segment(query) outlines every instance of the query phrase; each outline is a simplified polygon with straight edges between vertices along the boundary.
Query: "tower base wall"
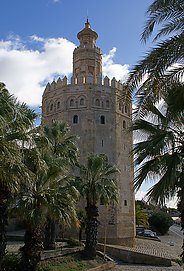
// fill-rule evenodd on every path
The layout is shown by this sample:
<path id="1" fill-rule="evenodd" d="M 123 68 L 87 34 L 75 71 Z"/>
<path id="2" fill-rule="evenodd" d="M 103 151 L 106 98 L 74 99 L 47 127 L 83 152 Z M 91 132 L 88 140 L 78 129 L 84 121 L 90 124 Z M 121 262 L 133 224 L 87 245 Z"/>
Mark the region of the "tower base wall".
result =
<path id="1" fill-rule="evenodd" d="M 133 237 L 129 237 L 125 238 L 107 238 L 105 243 L 105 239 L 103 238 L 98 238 L 98 242 L 101 243 L 111 244 L 115 245 L 119 245 L 129 247 L 133 247 L 135 244 L 135 238 Z"/>

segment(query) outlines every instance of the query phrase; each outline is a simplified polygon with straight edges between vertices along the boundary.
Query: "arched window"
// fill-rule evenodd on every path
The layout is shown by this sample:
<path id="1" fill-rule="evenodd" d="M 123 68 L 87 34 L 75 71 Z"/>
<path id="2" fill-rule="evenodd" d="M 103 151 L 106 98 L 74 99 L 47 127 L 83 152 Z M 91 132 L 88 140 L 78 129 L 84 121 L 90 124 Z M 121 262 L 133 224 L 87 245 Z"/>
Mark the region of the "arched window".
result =
<path id="1" fill-rule="evenodd" d="M 80 101 L 80 105 L 83 106 L 84 104 L 84 98 L 81 98 Z"/>
<path id="2" fill-rule="evenodd" d="M 121 110 L 121 104 L 119 102 L 119 110 Z"/>
<path id="3" fill-rule="evenodd" d="M 47 106 L 46 111 L 47 115 L 49 112 L 49 106 Z"/>
<path id="4" fill-rule="evenodd" d="M 103 197 L 100 197 L 100 205 L 105 205 L 105 202 Z"/>
<path id="5" fill-rule="evenodd" d="M 79 116 L 75 115 L 73 117 L 73 123 L 76 124 L 78 123 L 78 117 Z"/>
<path id="6" fill-rule="evenodd" d="M 96 103 L 95 101 L 96 106 L 100 106 L 100 102 L 99 99 L 96 99 Z"/>
<path id="7" fill-rule="evenodd" d="M 126 122 L 127 121 L 123 120 L 123 128 L 126 128 Z"/>
<path id="8" fill-rule="evenodd" d="M 100 122 L 101 124 L 105 124 L 105 116 L 102 115 L 100 118 Z"/>
<path id="9" fill-rule="evenodd" d="M 51 104 L 50 107 L 50 111 L 54 110 L 53 109 L 53 104 Z"/>
<path id="10" fill-rule="evenodd" d="M 130 106 L 128 106 L 128 111 L 127 109 L 128 112 L 129 117 L 130 115 Z"/>
<path id="11" fill-rule="evenodd" d="M 72 98 L 70 101 L 70 107 L 73 107 L 74 105 L 74 100 Z"/>
<path id="12" fill-rule="evenodd" d="M 106 107 L 109 108 L 110 104 L 109 100 L 106 100 Z"/>
<path id="13" fill-rule="evenodd" d="M 60 107 L 60 101 L 58 101 L 57 104 L 57 109 L 61 108 Z"/>
<path id="14" fill-rule="evenodd" d="M 127 106 L 125 104 L 125 113 L 127 113 Z"/>

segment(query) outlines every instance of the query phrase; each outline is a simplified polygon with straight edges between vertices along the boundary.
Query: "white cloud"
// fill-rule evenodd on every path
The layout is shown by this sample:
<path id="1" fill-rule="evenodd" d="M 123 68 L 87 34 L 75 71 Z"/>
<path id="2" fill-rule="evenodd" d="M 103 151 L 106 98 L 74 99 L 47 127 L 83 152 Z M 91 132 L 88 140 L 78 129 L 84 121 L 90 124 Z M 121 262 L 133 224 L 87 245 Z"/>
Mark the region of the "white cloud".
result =
<path id="1" fill-rule="evenodd" d="M 140 190 L 136 192 L 135 197 L 136 200 L 146 200 L 146 192 Z"/>
<path id="2" fill-rule="evenodd" d="M 9 36 L 6 41 L 0 41 L 0 81 L 4 82 L 10 92 L 14 94 L 21 102 L 25 102 L 31 106 L 37 106 L 41 104 L 41 97 L 46 84 L 49 80 L 51 83 L 55 76 L 59 76 L 64 77 L 64 75 L 69 76 L 72 72 L 72 63 L 73 51 L 76 46 L 75 44 L 63 38 L 51 38 L 47 39 L 33 35 L 29 38 L 29 42 L 21 40 L 19 36 Z M 116 52 L 116 48 L 113 48 L 109 53 L 103 56 L 103 68 L 104 76 L 106 75 L 111 78 L 114 77 L 118 80 L 124 81 L 128 73 L 128 65 L 115 64 L 113 60 Z"/>
<path id="3" fill-rule="evenodd" d="M 41 50 L 27 49 L 23 46 L 21 46 L 20 40 L 15 39 L 15 41 L 11 40 L 5 41 L 0 41 L 0 81 L 4 82 L 11 93 L 15 94 L 18 99 L 28 104 L 33 106 L 41 104 L 41 98 L 43 91 L 44 87 L 42 86 L 42 82 L 52 80 L 55 74 L 65 75 L 69 75 L 72 70 L 72 56 L 75 44 L 63 38 L 51 39 L 45 39 L 35 36 L 33 36 L 30 38 L 41 45 Z"/>
<path id="4" fill-rule="evenodd" d="M 102 58 L 103 64 L 103 72 L 104 76 L 108 75 L 107 76 L 112 79 L 114 76 L 117 80 L 121 80 L 122 82 L 126 81 L 126 80 L 128 76 L 129 70 L 128 71 L 129 65 L 127 64 L 123 64 L 125 65 L 119 64 L 115 64 L 113 59 L 115 55 L 117 49 L 114 46 L 114 48 L 110 50 L 108 54 L 104 54 Z"/>
<path id="5" fill-rule="evenodd" d="M 147 201 L 146 192 L 147 194 L 147 192 L 140 190 L 138 190 L 135 195 L 135 199 L 138 200 L 142 200 Z M 177 208 L 177 198 L 176 196 L 171 199 L 166 201 L 166 205 L 169 209 L 169 207 L 172 208 Z"/>
<path id="6" fill-rule="evenodd" d="M 30 39 L 37 42 L 43 42 L 46 40 L 44 38 L 36 36 L 37 35 L 33 35 L 29 37 L 31 38 Z"/>

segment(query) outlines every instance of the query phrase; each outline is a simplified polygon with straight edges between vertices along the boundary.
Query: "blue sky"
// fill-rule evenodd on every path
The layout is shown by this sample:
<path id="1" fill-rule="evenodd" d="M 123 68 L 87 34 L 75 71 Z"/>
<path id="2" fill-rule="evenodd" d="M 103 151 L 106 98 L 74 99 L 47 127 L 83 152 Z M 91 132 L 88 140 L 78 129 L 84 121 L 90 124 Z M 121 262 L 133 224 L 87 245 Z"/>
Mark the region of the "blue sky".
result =
<path id="1" fill-rule="evenodd" d="M 127 78 L 128 73 L 131 69 L 146 53 L 152 44 L 150 40 L 146 45 L 140 42 L 140 37 L 146 18 L 145 14 L 148 7 L 153 1 L 151 0 L 97 0 L 90 1 L 83 0 L 1 0 L 0 33 L 0 81 L 4 82 L 11 93 L 15 94 L 19 100 L 25 102 L 33 108 L 38 109 L 41 104 L 41 97 L 45 86 L 48 81 L 52 82 L 53 78 L 66 75 L 70 77 L 72 70 L 72 54 L 74 49 L 79 43 L 77 37 L 77 33 L 84 28 L 84 24 L 88 15 L 91 26 L 98 34 L 97 46 L 101 48 L 103 53 L 103 67 L 104 75 L 108 75 L 111 79 L 114 76 L 123 81 Z M 151 185 L 144 185 L 142 189 L 144 192 Z"/>
<path id="2" fill-rule="evenodd" d="M 121 63 L 133 64 L 144 54 L 146 47 L 140 43 L 140 36 L 145 20 L 145 12 L 152 0 L 130 0 L 126 1 L 118 0 L 97 0 L 90 1 L 84 0 L 33 0 L 29 1 L 21 0 L 1 0 L 1 11 L 0 22 L 1 28 L 0 39 L 6 39 L 8 35 L 18 35 L 23 38 L 33 35 L 35 35 L 47 38 L 56 37 L 63 37 L 77 44 L 78 42 L 75 34 L 81 29 L 82 29 L 88 13 L 92 28 L 96 30 L 99 34 L 98 44 L 102 49 L 105 54 L 113 47 L 117 47 L 117 52 L 114 60 Z"/>
<path id="3" fill-rule="evenodd" d="M 96 1 L 82 0 L 78 1 L 74 0 L 33 0 L 29 1 L 21 0 L 1 0 L 0 33 L 0 80 L 6 83 L 9 90 L 17 96 L 19 100 L 24 101 L 31 106 L 36 107 L 41 104 L 41 97 L 44 86 L 47 81 L 52 81 L 54 77 L 70 75 L 72 71 L 72 54 L 73 50 L 79 43 L 77 38 L 77 34 L 84 26 L 88 14 L 89 19 L 91 26 L 99 35 L 97 42 L 97 46 L 101 48 L 103 53 L 103 65 L 104 75 L 108 75 L 110 78 L 114 76 L 119 80 L 124 81 L 127 77 L 128 72 L 132 67 L 146 52 L 150 46 L 150 43 L 146 44 L 140 43 L 140 36 L 146 19 L 145 14 L 151 0 L 132 0 L 126 1 L 118 0 Z"/>

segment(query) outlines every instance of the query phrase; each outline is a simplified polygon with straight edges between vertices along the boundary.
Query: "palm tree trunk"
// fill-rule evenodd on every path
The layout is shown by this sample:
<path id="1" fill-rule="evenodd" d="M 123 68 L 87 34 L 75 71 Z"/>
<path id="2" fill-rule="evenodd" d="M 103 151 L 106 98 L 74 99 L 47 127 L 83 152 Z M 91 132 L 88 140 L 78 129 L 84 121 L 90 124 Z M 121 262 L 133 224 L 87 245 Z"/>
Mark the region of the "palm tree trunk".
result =
<path id="1" fill-rule="evenodd" d="M 82 240 L 82 233 L 83 231 L 82 226 L 79 230 L 79 238 L 78 238 L 81 243 Z"/>
<path id="2" fill-rule="evenodd" d="M 8 225 L 7 218 L 7 204 L 5 202 L 1 201 L 0 204 L 0 269 L 1 271 L 1 266 L 3 258 L 5 254 L 6 246 L 7 242 L 6 233 L 6 226 Z"/>
<path id="3" fill-rule="evenodd" d="M 24 239 L 25 245 L 21 249 L 23 264 L 23 271 L 36 271 L 36 268 L 38 263 L 41 259 L 41 253 L 43 250 L 42 233 L 41 229 L 37 229 L 39 228 L 35 229 L 27 229 L 25 233 Z"/>
<path id="4" fill-rule="evenodd" d="M 55 249 L 56 245 L 55 247 L 56 233 L 56 226 L 55 221 L 49 218 L 48 217 L 47 223 L 45 229 L 44 245 L 44 249 L 47 250 Z"/>
<path id="5" fill-rule="evenodd" d="M 184 205 L 180 203 L 178 205 L 178 209 L 181 213 L 180 217 L 181 219 L 181 231 L 183 231 L 183 241 L 182 250 L 183 250 L 180 256 L 182 259 L 183 264 L 184 262 Z"/>
<path id="6" fill-rule="evenodd" d="M 184 263 L 184 206 L 182 206 L 183 208 L 181 208 L 181 206 L 180 207 L 181 216 L 180 214 L 181 222 L 181 229 L 183 232 L 183 243 L 182 248 L 183 250 L 180 256 L 181 256 L 182 262 Z"/>
<path id="7" fill-rule="evenodd" d="M 86 231 L 85 229 L 86 237 L 86 241 L 84 250 L 84 254 L 86 258 L 90 259 L 94 259 L 96 256 L 97 235 L 98 231 L 98 225 L 99 223 L 97 219 L 98 215 L 98 208 L 95 206 L 88 206 L 85 208 L 86 212 Z"/>
<path id="8" fill-rule="evenodd" d="M 8 213 L 7 215 L 8 206 L 7 202 L 10 194 L 7 188 L 2 185 L 2 183 L 0 183 L 0 271 L 1 269 L 2 261 L 5 254 L 6 249 L 7 239 L 6 227 L 8 224 Z"/>

